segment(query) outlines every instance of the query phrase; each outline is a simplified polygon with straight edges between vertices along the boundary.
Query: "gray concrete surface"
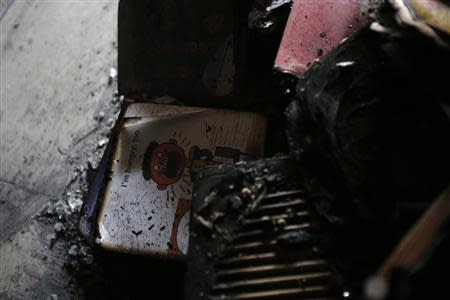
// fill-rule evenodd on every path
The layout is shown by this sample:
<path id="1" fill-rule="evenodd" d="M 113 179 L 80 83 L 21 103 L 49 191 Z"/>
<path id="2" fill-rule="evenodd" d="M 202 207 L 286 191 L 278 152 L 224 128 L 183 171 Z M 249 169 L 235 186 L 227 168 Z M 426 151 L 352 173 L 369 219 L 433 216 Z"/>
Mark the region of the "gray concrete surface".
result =
<path id="1" fill-rule="evenodd" d="M 0 168 L 0 299 L 46 299 L 52 294 L 58 295 L 58 299 L 79 298 L 71 277 L 63 267 L 66 253 L 55 248 L 50 250 L 48 236 L 53 230 L 53 225 L 39 222 L 36 218 L 50 201 L 61 198 L 71 180 L 74 168 L 85 162 L 93 152 L 101 153 L 97 146 L 101 136 L 100 127 L 94 116 L 111 105 L 111 98 L 116 86 L 108 84 L 109 69 L 116 65 L 117 1 L 37 1 L 1 0 L 0 18 Z"/>

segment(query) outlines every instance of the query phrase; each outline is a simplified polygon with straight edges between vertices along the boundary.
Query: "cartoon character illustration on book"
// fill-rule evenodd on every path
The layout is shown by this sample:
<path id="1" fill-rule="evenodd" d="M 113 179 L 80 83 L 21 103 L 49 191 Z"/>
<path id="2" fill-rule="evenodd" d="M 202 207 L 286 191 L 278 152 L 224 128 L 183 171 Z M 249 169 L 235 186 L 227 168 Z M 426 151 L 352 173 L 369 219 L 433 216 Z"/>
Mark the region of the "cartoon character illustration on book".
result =
<path id="1" fill-rule="evenodd" d="M 150 143 L 144 155 L 143 166 L 143 177 L 147 180 L 151 180 L 150 179 L 156 183 L 159 190 L 165 190 L 168 186 L 176 183 L 181 179 L 186 169 L 188 169 L 192 178 L 207 164 L 214 164 L 212 152 L 208 149 L 202 149 L 197 146 L 193 146 L 189 151 L 188 157 L 186 157 L 184 149 L 177 144 L 176 140 L 170 138 L 169 142 L 163 143 L 158 143 L 154 141 Z"/>
<path id="2" fill-rule="evenodd" d="M 211 150 L 194 146 L 190 147 L 187 157 L 184 149 L 179 145 L 175 139 L 171 139 L 167 142 L 159 143 L 155 141 L 150 143 L 145 152 L 142 166 L 144 179 L 156 183 L 158 189 L 163 191 L 183 178 L 186 170 L 192 180 L 207 164 L 217 164 L 222 162 L 213 160 L 216 157 L 230 159 L 234 162 L 238 161 L 243 153 L 238 149 L 227 147 L 216 147 L 214 155 Z M 178 247 L 177 238 L 179 224 L 190 208 L 191 200 L 189 199 L 180 198 L 178 201 L 169 244 L 169 252 L 176 254 L 182 254 Z"/>

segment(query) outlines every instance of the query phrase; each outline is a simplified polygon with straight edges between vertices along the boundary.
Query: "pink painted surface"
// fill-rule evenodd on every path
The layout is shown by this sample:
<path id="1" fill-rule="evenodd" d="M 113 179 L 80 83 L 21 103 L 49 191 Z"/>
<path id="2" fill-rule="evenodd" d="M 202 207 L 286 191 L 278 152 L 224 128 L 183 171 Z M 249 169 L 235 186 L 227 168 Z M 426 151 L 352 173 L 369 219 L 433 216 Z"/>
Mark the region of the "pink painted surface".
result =
<path id="1" fill-rule="evenodd" d="M 283 72 L 296 73 L 304 73 L 314 61 L 324 55 L 337 46 L 346 37 L 357 31 L 366 23 L 366 19 L 360 16 L 361 6 L 359 0 L 294 0 L 291 10 L 275 61 L 275 68 Z"/>

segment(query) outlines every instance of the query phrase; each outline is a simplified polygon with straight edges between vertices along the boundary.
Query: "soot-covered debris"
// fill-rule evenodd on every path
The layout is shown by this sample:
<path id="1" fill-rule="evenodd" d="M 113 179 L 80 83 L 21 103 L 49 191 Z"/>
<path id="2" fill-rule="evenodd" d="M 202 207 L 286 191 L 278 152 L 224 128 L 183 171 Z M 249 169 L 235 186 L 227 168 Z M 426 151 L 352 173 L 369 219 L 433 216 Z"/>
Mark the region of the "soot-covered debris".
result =
<path id="1" fill-rule="evenodd" d="M 291 153 L 311 175 L 305 182 L 319 215 L 329 226 L 334 266 L 353 284 L 352 290 L 359 292 L 363 280 L 377 269 L 404 233 L 450 180 L 450 121 L 443 108 L 450 98 L 447 80 L 442 78 L 442 73 L 450 64 L 449 50 L 437 44 L 435 40 L 407 26 L 400 26 L 391 9 L 382 7 L 378 21 L 346 41 L 311 67 L 297 85 L 296 98 L 286 110 L 288 121 L 288 137 Z M 436 296 L 436 284 L 429 280 L 423 280 L 421 284 L 413 286 L 416 292 L 422 294 L 426 290 Z M 428 268 L 427 272 L 438 269 L 435 265 Z"/>
<path id="2" fill-rule="evenodd" d="M 49 203 L 36 219 L 52 227 L 52 232 L 47 235 L 48 246 L 50 250 L 60 253 L 64 258 L 64 268 L 73 274 L 75 281 L 80 281 L 74 288 L 83 290 L 83 285 L 89 284 L 87 278 L 91 277 L 94 282 L 101 280 L 99 276 L 100 271 L 94 260 L 94 254 L 92 248 L 81 237 L 78 232 L 78 222 L 83 202 L 88 190 L 88 186 L 95 173 L 96 169 L 103 154 L 104 147 L 107 143 L 112 128 L 118 116 L 123 98 L 116 92 L 110 97 L 113 99 L 105 104 L 94 117 L 97 123 L 94 136 L 83 145 L 83 149 L 76 154 L 66 155 L 69 162 L 75 166 L 73 170 L 72 177 L 63 194 L 60 199 L 56 199 Z M 55 295 L 49 295 L 49 299 L 57 298 L 59 296 Z M 111 80 L 116 80 L 115 76 Z"/>
<path id="3" fill-rule="evenodd" d="M 360 13 L 378 19 L 355 36 L 344 39 L 336 49 L 325 55 L 322 48 L 317 48 L 317 59 L 302 77 L 273 75 L 271 65 L 277 50 L 292 1 L 274 0 L 262 5 L 255 5 L 247 17 L 249 32 L 249 52 L 256 54 L 249 58 L 248 69 L 267 76 L 257 77 L 249 92 L 253 96 L 267 93 L 262 86 L 277 85 L 281 90 L 271 89 L 269 94 L 285 100 L 294 97 L 286 112 L 289 146 L 293 160 L 284 158 L 210 167 L 201 173 L 195 184 L 185 290 L 187 299 L 233 299 L 245 293 L 247 279 L 257 273 L 256 264 L 282 265 L 284 274 L 291 276 L 291 268 L 305 268 L 295 263 L 307 261 L 314 272 L 321 272 L 320 282 L 330 288 L 326 291 L 318 290 L 308 296 L 346 298 L 357 297 L 364 279 L 374 271 L 404 231 L 450 179 L 450 128 L 448 116 L 449 99 L 448 76 L 440 76 L 436 70 L 450 65 L 449 52 L 415 30 L 401 25 L 390 8 L 383 7 L 376 18 L 373 7 Z M 109 107 L 102 107 L 93 117 L 97 123 L 96 134 L 83 151 L 91 154 L 87 160 L 76 154 L 67 157 L 75 166 L 72 179 L 61 199 L 51 202 L 38 219 L 52 227 L 52 231 L 47 237 L 50 249 L 64 252 L 66 259 L 64 267 L 84 283 L 90 279 L 102 281 L 94 252 L 80 237 L 77 231 L 77 221 L 88 184 L 98 166 L 123 100 L 116 92 Z M 125 281 L 132 277 L 128 262 L 168 272 L 155 272 L 133 278 L 155 282 L 169 282 L 178 287 L 182 283 L 183 267 L 164 262 L 132 257 L 121 261 L 121 271 L 112 274 Z M 422 283 L 439 268 L 439 260 L 447 255 L 450 242 L 446 236 L 431 260 L 432 264 L 413 276 L 413 282 Z M 278 123 L 271 122 L 266 155 L 288 148 L 279 142 L 284 122 L 280 116 L 274 116 Z M 300 279 L 290 290 L 293 294 L 309 287 L 315 279 Z M 107 86 L 113 85 L 117 77 L 117 69 L 110 68 Z M 266 284 L 258 292 L 277 291 L 277 287 Z M 253 250 L 262 247 L 265 257 L 254 256 Z M 322 31 L 317 35 L 325 40 L 330 37 L 331 32 Z M 109 260 L 105 270 L 116 268 Z M 252 272 L 240 274 L 238 266 Z M 238 277 L 234 282 L 222 278 L 227 277 Z M 279 106 L 267 104 L 266 111 Z M 142 230 L 131 231 L 138 238 Z M 58 299 L 57 294 L 51 294 L 48 299 Z M 280 274 L 264 274 L 275 278 Z"/>
<path id="4" fill-rule="evenodd" d="M 339 188 L 337 181 L 344 179 L 340 187 L 347 187 L 353 196 L 346 199 L 354 199 L 352 204 L 345 200 L 346 205 L 355 206 L 362 218 L 393 222 L 399 212 L 393 206 L 404 207 L 404 201 L 420 203 L 420 199 L 432 199 L 449 180 L 450 150 L 450 124 L 440 105 L 441 99 L 449 91 L 439 75 L 433 75 L 430 64 L 419 58 L 423 50 L 414 53 L 411 49 L 429 49 L 438 63 L 449 65 L 449 54 L 422 38 L 399 38 L 393 39 L 366 29 L 325 57 L 320 64 L 315 64 L 297 86 L 298 98 L 288 107 L 288 132 L 292 155 L 309 159 L 305 163 L 315 169 L 322 183 L 333 185 L 333 195 Z M 321 171 L 323 167 L 328 168 L 328 174 Z M 435 174 L 438 179 L 429 177 L 429 174 Z M 405 215 L 410 215 L 405 211 L 399 211 Z M 411 58 L 410 64 L 403 63 Z M 415 72 L 410 68 L 414 65 Z"/>
<path id="5" fill-rule="evenodd" d="M 314 280 L 309 279 L 310 275 L 323 282 L 323 287 L 313 291 L 309 296 L 322 297 L 342 294 L 342 286 L 329 277 L 332 271 L 325 259 L 322 249 L 326 248 L 320 235 L 315 212 L 308 200 L 308 195 L 303 191 L 304 181 L 303 176 L 292 160 L 279 158 L 258 161 L 210 167 L 203 171 L 195 183 L 192 216 L 185 288 L 185 299 L 238 299 L 247 295 L 247 289 L 251 288 L 255 295 L 285 294 L 300 297 L 304 291 L 314 285 Z M 302 277 L 300 290 L 297 281 L 287 281 L 277 286 L 277 281 L 290 276 L 298 276 L 298 265 L 308 265 Z M 261 277 L 270 278 L 265 285 L 251 286 L 251 282 Z"/>

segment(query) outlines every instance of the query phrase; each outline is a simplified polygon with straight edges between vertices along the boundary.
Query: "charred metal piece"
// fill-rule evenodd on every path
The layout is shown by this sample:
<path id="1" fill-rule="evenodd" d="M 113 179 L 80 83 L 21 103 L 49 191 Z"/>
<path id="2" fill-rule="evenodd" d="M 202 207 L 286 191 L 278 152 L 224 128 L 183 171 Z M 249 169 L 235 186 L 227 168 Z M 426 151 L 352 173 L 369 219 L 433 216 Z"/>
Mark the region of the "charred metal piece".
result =
<path id="1" fill-rule="evenodd" d="M 320 235 L 321 227 L 315 212 L 302 187 L 303 179 L 294 163 L 289 159 L 268 159 L 259 161 L 242 163 L 236 166 L 229 165 L 207 168 L 199 177 L 195 185 L 189 247 L 185 294 L 188 299 L 332 299 L 336 291 L 335 277 L 321 249 Z"/>

